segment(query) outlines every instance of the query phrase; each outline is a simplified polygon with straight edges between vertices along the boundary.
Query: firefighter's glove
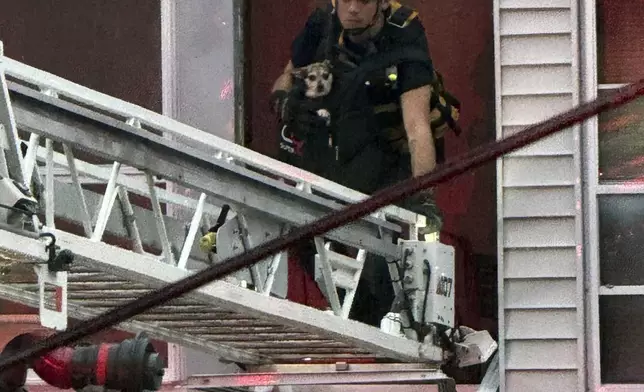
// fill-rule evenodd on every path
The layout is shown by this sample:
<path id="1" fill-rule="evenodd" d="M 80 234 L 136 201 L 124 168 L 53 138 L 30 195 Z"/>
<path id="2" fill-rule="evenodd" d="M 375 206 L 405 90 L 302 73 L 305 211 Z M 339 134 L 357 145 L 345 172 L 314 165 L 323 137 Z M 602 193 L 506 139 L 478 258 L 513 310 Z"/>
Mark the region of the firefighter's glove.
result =
<path id="1" fill-rule="evenodd" d="M 423 215 L 426 219 L 426 227 L 419 229 L 418 237 L 422 238 L 426 235 L 440 232 L 443 224 L 443 216 L 435 201 L 433 190 L 426 190 L 412 196 L 405 200 L 402 207 L 418 214 Z"/>
<path id="2" fill-rule="evenodd" d="M 310 134 L 327 131 L 330 124 L 329 118 L 318 114 L 318 108 L 315 103 L 303 96 L 301 97 L 297 94 L 292 94 L 281 90 L 277 90 L 270 96 L 271 108 L 278 117 L 281 122 L 288 127 L 290 132 L 298 139 L 303 140 Z"/>
<path id="3" fill-rule="evenodd" d="M 277 115 L 278 119 L 282 122 L 287 122 L 286 119 L 288 118 L 289 112 L 288 103 L 289 105 L 289 92 L 282 90 L 277 90 L 272 93 L 269 99 L 270 108 L 273 113 Z"/>
<path id="4" fill-rule="evenodd" d="M 328 135 L 330 122 L 328 117 L 321 116 L 318 112 L 319 107 L 310 101 L 304 99 L 291 106 L 292 110 L 289 126 L 292 132 L 298 139 L 303 140 L 307 139 L 311 134 L 316 135 Z"/>

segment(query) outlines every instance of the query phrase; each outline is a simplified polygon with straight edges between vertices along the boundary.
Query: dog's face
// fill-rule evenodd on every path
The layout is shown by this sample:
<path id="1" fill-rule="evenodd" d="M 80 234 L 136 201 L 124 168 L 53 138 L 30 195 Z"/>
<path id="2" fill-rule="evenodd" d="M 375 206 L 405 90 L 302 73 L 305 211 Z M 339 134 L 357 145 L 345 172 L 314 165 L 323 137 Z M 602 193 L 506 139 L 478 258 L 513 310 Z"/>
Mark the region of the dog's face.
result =
<path id="1" fill-rule="evenodd" d="M 326 59 L 325 61 L 311 64 L 305 67 L 298 68 L 293 71 L 293 76 L 304 81 L 306 85 L 306 89 L 305 96 L 309 98 L 316 98 L 325 96 L 330 93 L 333 81 L 333 76 L 331 72 L 331 63 Z"/>

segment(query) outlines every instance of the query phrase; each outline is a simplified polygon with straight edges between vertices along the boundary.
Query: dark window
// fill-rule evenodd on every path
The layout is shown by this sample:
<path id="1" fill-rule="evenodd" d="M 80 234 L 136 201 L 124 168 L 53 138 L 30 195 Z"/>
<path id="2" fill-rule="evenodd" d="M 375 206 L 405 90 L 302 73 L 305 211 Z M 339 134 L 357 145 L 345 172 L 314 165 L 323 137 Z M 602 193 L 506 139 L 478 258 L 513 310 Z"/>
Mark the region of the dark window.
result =
<path id="1" fill-rule="evenodd" d="M 599 115 L 598 150 L 598 166 L 600 183 L 608 183 L 618 181 L 625 181 L 629 183 L 644 182 L 644 98 L 640 98 L 618 108 L 606 111 Z M 607 90 L 599 91 L 600 96 Z"/>
<path id="2" fill-rule="evenodd" d="M 602 296 L 599 303 L 600 307 L 600 334 L 601 356 L 601 383 L 612 384 L 644 383 L 644 352 L 642 348 L 644 344 L 644 329 L 636 327 L 644 323 L 644 296 Z"/>
<path id="3" fill-rule="evenodd" d="M 604 286 L 644 285 L 644 194 L 615 194 L 598 196 L 600 272 L 600 283 Z M 634 82 L 641 78 L 644 61 L 644 10 L 640 1 L 597 0 L 598 81 L 600 85 L 600 95 L 619 85 Z M 601 382 L 608 384 L 644 383 L 644 330 L 635 327 L 644 323 L 644 295 L 621 296 L 603 295 L 599 297 L 601 364 Z M 639 99 L 626 105 L 599 115 L 598 154 L 599 183 L 626 187 L 644 181 L 644 99 Z"/>
<path id="4" fill-rule="evenodd" d="M 644 285 L 644 195 L 603 195 L 598 198 L 599 222 L 600 270 L 601 285 Z"/>

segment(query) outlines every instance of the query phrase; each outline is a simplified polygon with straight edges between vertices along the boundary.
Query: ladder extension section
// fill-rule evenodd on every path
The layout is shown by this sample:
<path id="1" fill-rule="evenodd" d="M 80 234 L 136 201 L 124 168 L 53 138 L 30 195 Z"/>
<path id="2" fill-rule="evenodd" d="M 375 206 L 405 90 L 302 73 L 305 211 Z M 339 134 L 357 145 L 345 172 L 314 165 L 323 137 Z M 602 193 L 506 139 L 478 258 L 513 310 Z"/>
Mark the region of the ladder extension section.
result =
<path id="1" fill-rule="evenodd" d="M 438 392 L 451 392 L 456 391 L 456 386 L 453 380 L 446 380 L 430 366 L 415 364 L 358 364 L 336 363 L 338 364 L 308 365 L 275 365 L 258 367 L 245 374 L 217 374 L 195 375 L 188 377 L 184 387 L 188 390 L 208 392 L 223 391 L 228 387 L 245 388 L 256 388 L 246 390 L 263 391 L 276 391 L 267 387 L 280 386 L 280 391 L 305 390 L 304 387 L 316 386 L 318 389 L 325 385 L 332 386 L 335 391 L 340 386 L 347 388 L 354 386 L 363 387 L 376 385 L 387 386 L 394 386 L 395 390 L 403 390 L 401 386 L 429 384 L 438 384 Z"/>
<path id="2" fill-rule="evenodd" d="M 127 302 L 150 290 L 185 277 L 200 268 L 279 236 L 291 227 L 307 224 L 348 203 L 360 201 L 366 196 L 181 123 L 123 101 L 99 93 L 4 57 L 0 57 L 0 174 L 32 188 L 46 222 L 33 218 L 34 233 L 2 223 L 0 230 L 0 264 L 10 272 L 0 277 L 0 297 L 34 306 L 47 305 L 49 313 L 41 312 L 43 324 L 60 329 L 67 328 L 67 317 L 85 319 Z M 416 240 L 418 215 L 390 205 L 377 213 L 315 239 L 321 286 L 328 295 L 335 315 L 283 300 L 284 283 L 277 283 L 284 266 L 284 255 L 275 255 L 243 274 L 210 284 L 120 325 L 123 330 L 147 332 L 153 337 L 208 352 L 227 360 L 247 364 L 282 363 L 305 363 L 312 360 L 334 361 L 365 357 L 408 362 L 441 363 L 441 353 L 421 343 L 388 334 L 376 328 L 346 319 L 366 252 L 398 260 L 399 248 L 391 239 L 398 233 Z M 71 251 L 75 257 L 69 272 L 51 272 L 48 265 L 50 237 L 39 238 L 38 233 L 53 233 L 56 247 Z M 217 233 L 217 255 L 200 250 L 198 238 L 206 234 L 227 204 L 232 211 Z M 355 248 L 357 259 L 338 255 L 329 246 L 330 240 Z M 348 290 L 343 303 L 339 303 L 336 287 Z M 253 290 L 240 286 L 239 279 L 253 283 Z M 177 185 L 188 192 L 171 192 Z"/>

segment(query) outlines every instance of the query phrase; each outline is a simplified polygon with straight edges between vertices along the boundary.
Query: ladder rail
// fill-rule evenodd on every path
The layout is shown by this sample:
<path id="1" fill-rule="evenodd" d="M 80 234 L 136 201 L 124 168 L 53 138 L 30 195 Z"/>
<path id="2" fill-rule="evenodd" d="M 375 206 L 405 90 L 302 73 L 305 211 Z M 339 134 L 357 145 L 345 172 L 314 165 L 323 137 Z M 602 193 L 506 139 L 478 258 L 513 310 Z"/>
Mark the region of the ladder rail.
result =
<path id="1" fill-rule="evenodd" d="M 62 182 L 72 182 L 75 186 L 85 183 L 89 183 L 106 184 L 110 178 L 110 170 L 100 166 L 71 158 L 72 165 L 69 159 L 58 152 L 54 152 L 53 163 L 59 166 L 54 168 L 55 176 L 61 176 L 55 180 Z M 161 202 L 179 206 L 191 209 L 198 203 L 198 200 L 162 189 L 157 189 L 157 197 Z M 132 172 L 130 176 L 122 176 L 119 180 L 119 185 L 129 192 L 142 196 L 148 196 L 148 186 L 146 182 L 141 180 L 146 176 L 141 172 L 141 179 L 136 178 Z M 216 216 L 220 213 L 221 208 L 207 202 L 204 206 L 204 212 Z M 45 149 L 39 146 L 36 155 L 39 162 L 46 162 Z M 69 147 L 64 146 L 69 152 L 71 154 Z M 73 165 L 74 169 L 68 169 Z M 124 171 L 122 166 L 121 172 Z"/>
<path id="2" fill-rule="evenodd" d="M 409 362 L 438 363 L 442 362 L 442 351 L 428 357 L 423 354 L 423 343 L 386 334 L 378 329 L 352 320 L 345 320 L 312 308 L 268 296 L 221 281 L 214 281 L 175 300 L 175 306 L 182 304 L 194 307 L 198 304 L 216 309 L 220 312 L 230 312 L 242 314 L 246 317 L 286 326 L 294 331 L 333 338 L 340 342 L 354 345 L 364 350 L 370 350 L 388 358 Z M 143 255 L 103 243 L 97 242 L 59 230 L 52 230 L 61 248 L 68 249 L 76 255 L 76 261 L 83 270 L 100 270 L 124 279 L 130 279 L 140 285 L 156 288 L 183 278 L 193 273 L 161 261 L 149 255 Z M 41 241 L 0 229 L 0 250 L 17 248 L 21 251 L 3 252 L 4 257 L 14 257 L 23 261 L 45 261 L 48 256 Z M 18 292 L 13 285 L 1 283 L 0 295 L 17 297 L 28 294 Z M 184 337 L 188 342 L 195 337 L 177 330 L 174 336 L 166 336 L 169 341 L 183 344 Z M 157 321 L 148 323 L 138 323 L 137 327 L 157 337 Z M 81 313 L 85 310 L 85 318 L 94 312 L 91 305 L 75 309 Z M 140 290 L 130 287 L 125 287 L 119 290 L 135 296 Z M 88 297 L 82 296 L 69 301 L 73 308 L 74 302 L 91 301 Z M 232 354 L 216 351 L 230 361 Z M 143 320 L 146 315 L 142 314 L 129 321 Z M 168 334 L 167 327 L 161 327 L 159 333 Z M 100 306 L 117 306 L 123 299 L 111 305 L 104 304 Z M 232 332 L 241 325 L 231 326 Z M 248 352 L 252 353 L 254 349 L 250 346 Z M 76 275 L 72 270 L 70 277 Z M 99 293 L 103 290 L 93 289 Z M 242 363 L 251 360 L 247 358 Z"/>
<path id="3" fill-rule="evenodd" d="M 22 130 L 31 132 L 25 159 L 32 171 L 36 161 L 45 162 L 45 167 L 36 171 L 36 179 L 42 171 L 46 176 L 46 202 L 47 229 L 54 229 L 55 200 L 64 200 L 54 196 L 54 175 L 68 175 L 81 199 L 64 199 L 69 202 L 75 200 L 83 207 L 77 211 L 71 211 L 62 205 L 62 217 L 77 216 L 72 221 L 82 226 L 85 233 L 92 241 L 99 242 L 104 240 L 108 223 L 112 219 L 117 196 L 120 202 L 123 228 L 132 243 L 135 253 L 144 254 L 141 236 L 133 209 L 128 200 L 128 190 L 150 198 L 154 225 L 157 229 L 157 240 L 162 249 L 161 257 L 166 263 L 188 269 L 188 260 L 194 251 L 194 239 L 197 229 L 206 218 L 200 209 L 204 207 L 206 195 L 217 197 L 222 195 L 178 181 L 192 191 L 202 192 L 199 202 L 191 203 L 195 210 L 182 244 L 171 243 L 159 202 L 164 193 L 166 203 L 173 196 L 180 198 L 156 187 L 153 174 L 164 174 L 164 180 L 175 180 L 184 173 L 179 164 L 173 171 L 160 167 L 156 172 L 145 170 L 149 162 L 161 162 L 164 153 L 169 160 L 173 151 L 186 150 L 185 146 L 153 134 L 143 127 L 141 121 L 132 117 L 117 120 L 63 99 L 64 95 L 49 88 L 35 90 L 15 82 L 8 82 L 7 89 L 12 98 L 10 109 Z M 341 205 L 313 193 L 314 186 L 305 181 L 299 181 L 294 188 L 284 183 L 283 178 L 277 179 L 267 178 L 231 163 L 230 158 L 223 152 L 218 153 L 214 160 L 197 151 L 200 160 L 235 173 L 229 182 L 256 180 L 289 192 L 289 196 L 306 194 L 310 198 L 336 209 Z M 381 211 L 364 219 L 371 224 L 369 230 L 352 242 L 341 241 L 347 236 L 340 232 L 334 239 L 361 249 L 366 248 L 376 254 L 382 249 L 387 258 L 397 257 L 397 247 L 391 241 L 391 236 L 382 234 L 402 231 L 395 223 L 387 222 Z M 284 287 L 273 288 L 278 269 L 283 266 L 283 253 L 248 268 L 256 290 L 266 296 L 274 295 L 283 296 Z M 323 263 L 327 268 L 323 281 L 327 293 L 336 299 L 333 307 L 336 315 L 346 319 L 351 309 L 355 287 L 364 263 L 354 259 L 357 268 L 351 268 L 353 282 L 347 288 L 347 297 L 343 304 L 338 304 L 336 289 L 339 283 L 330 274 L 328 262 Z M 248 233 L 245 214 L 249 212 L 247 199 L 238 204 L 236 198 L 245 198 L 232 192 L 224 201 L 236 206 L 236 215 L 230 219 L 239 221 L 243 249 L 247 250 L 267 239 L 262 232 Z M 80 180 L 80 175 L 106 182 L 107 186 L 94 219 L 87 219 L 89 213 Z M 74 157 L 72 149 L 80 149 L 87 153 L 114 160 L 111 169 L 87 163 Z M 280 210 L 258 203 L 250 212 L 257 221 L 257 212 L 275 211 L 273 218 L 283 218 L 285 209 Z M 309 214 L 299 221 L 289 220 L 280 222 L 292 226 L 306 223 L 322 214 Z M 128 167 L 129 174 L 135 174 L 140 169 L 145 181 L 121 175 L 122 167 Z M 100 131 L 99 138 L 94 140 L 73 138 L 87 134 L 87 130 Z M 289 197 L 289 206 L 278 200 L 273 206 L 283 205 L 287 210 L 301 201 Z M 147 160 L 138 164 L 122 157 L 146 155 Z M 53 140 L 62 143 L 64 154 L 53 151 Z M 147 156 L 152 144 L 160 148 L 157 156 Z M 118 136 L 130 142 L 119 144 L 112 139 Z M 61 130 L 65 128 L 72 133 L 50 133 L 49 130 Z M 133 146 L 137 144 L 144 147 L 143 152 L 135 152 Z M 37 142 L 44 138 L 47 146 L 43 149 Z M 180 250 L 181 254 L 173 255 L 171 247 Z M 109 151 L 122 152 L 121 156 L 111 155 Z M 326 257 L 327 251 L 322 247 L 321 257 Z M 347 227 L 346 234 L 350 233 L 356 227 Z M 218 174 L 211 183 L 222 179 Z M 173 157 L 175 162 L 182 161 L 181 157 Z M 236 282 L 243 280 L 238 272 Z M 256 195 L 262 192 L 245 190 Z M 109 134 L 111 140 L 101 139 Z M 188 158 L 195 158 L 193 150 Z M 66 172 L 60 170 L 60 166 L 67 168 Z M 78 220 L 79 211 L 84 216 Z M 260 272 L 260 266 L 267 270 Z M 324 241 L 320 236 L 317 241 Z"/>
<path id="4" fill-rule="evenodd" d="M 155 113 L 152 127 L 141 114 L 153 116 L 142 109 L 126 103 L 127 111 L 118 105 L 121 101 L 110 98 L 102 108 L 82 97 L 97 93 L 61 79 L 50 79 L 45 72 L 33 77 L 16 78 L 15 73 L 3 85 L 4 107 L 13 123 L 8 133 L 14 164 L 19 164 L 18 177 L 24 173 L 25 160 L 39 182 L 41 168 L 34 164 L 37 160 L 46 162 L 44 195 L 46 223 L 41 230 L 56 234 L 56 245 L 74 253 L 76 257 L 72 271 L 53 274 L 63 280 L 50 283 L 63 291 L 65 300 L 56 328 L 65 328 L 68 314 L 85 318 L 98 308 L 114 307 L 146 291 L 183 278 L 192 273 L 187 266 L 197 231 L 208 219 L 206 200 L 215 205 L 229 204 L 236 215 L 227 222 L 238 222 L 244 249 L 256 246 L 278 233 L 275 226 L 295 227 L 309 223 L 343 206 L 343 201 L 353 202 L 367 197 L 332 183 L 321 194 L 313 176 L 292 167 L 270 159 L 257 162 L 248 158 L 259 154 L 217 138 L 196 147 L 166 136 L 181 134 L 183 123 L 163 130 L 159 124 L 167 119 Z M 312 356 L 365 355 L 416 362 L 440 363 L 443 359 L 441 350 L 416 341 L 395 336 L 358 322 L 346 319 L 352 300 L 334 306 L 337 317 L 318 310 L 272 297 L 270 284 L 264 289 L 258 269 L 251 269 L 257 292 L 221 281 L 212 282 L 172 302 L 180 310 L 199 314 L 198 306 L 210 307 L 212 321 L 226 316 L 226 312 L 239 314 L 229 320 L 235 322 L 244 316 L 327 338 L 310 338 L 310 346 L 302 346 L 299 340 L 255 343 L 240 340 L 233 343 L 266 354 L 272 344 L 282 345 L 274 356 L 283 360 L 292 352 L 296 355 L 308 351 Z M 392 206 L 388 217 L 384 209 L 327 233 L 316 234 L 319 249 L 327 239 L 358 249 L 361 260 L 367 252 L 390 259 L 399 259 L 399 246 L 391 240 L 408 228 L 414 233 L 417 215 Z M 35 295 L 32 281 L 0 282 L 0 296 L 19 298 L 22 303 L 45 305 L 43 281 L 47 257 L 42 240 L 0 229 L 0 256 L 20 266 L 24 260 L 37 260 L 39 296 Z M 93 219 L 88 222 L 89 209 L 77 209 L 75 223 L 82 235 L 71 234 L 64 224 L 58 229 L 59 210 L 54 165 L 56 161 L 68 167 L 72 176 L 70 188 L 85 197 L 78 178 L 88 169 L 90 177 L 105 177 L 107 187 Z M 192 195 L 200 195 L 188 207 L 194 211 L 179 246 L 169 238 L 168 221 L 161 208 L 162 193 L 156 183 L 159 177 L 188 189 Z M 156 229 L 158 257 L 143 250 L 142 231 L 136 221 L 139 216 L 128 199 L 128 191 L 142 192 L 150 204 L 146 232 L 150 239 L 150 226 Z M 324 262 L 327 268 L 324 280 L 329 292 L 339 286 L 351 290 L 356 282 L 338 281 L 332 276 L 343 262 L 356 263 L 356 268 L 349 268 L 352 280 L 359 279 L 362 263 L 348 259 Z M 120 216 L 122 228 L 134 243 L 132 251 L 108 244 L 106 229 L 115 215 Z M 212 332 L 196 323 L 185 333 L 179 332 L 171 339 L 179 344 L 194 342 L 194 336 L 206 339 Z M 111 172 L 73 157 L 74 150 L 113 162 Z M 31 133 L 26 158 L 21 156 L 18 131 Z M 120 175 L 121 166 L 140 171 L 145 180 Z M 151 319 L 138 327 L 153 333 L 162 321 Z M 9 75 L 6 58 L 0 58 L 0 73 Z M 276 257 L 262 263 L 274 269 L 281 262 Z M 54 151 L 54 143 L 62 143 L 64 155 Z M 87 282 L 94 282 L 110 289 L 92 289 Z M 201 131 L 195 130 L 189 140 L 196 142 Z M 114 206 L 117 196 L 121 201 L 121 212 Z M 283 179 L 297 179 L 295 186 L 289 185 Z M 322 248 L 321 257 L 334 255 Z M 22 72 L 31 68 L 20 65 L 16 68 Z M 269 271 L 266 283 L 275 278 Z M 45 141 L 44 152 L 37 141 Z M 167 316 L 158 310 L 154 317 Z M 220 348 L 205 345 L 216 352 Z M 173 195 L 166 191 L 165 200 Z M 170 333 L 159 331 L 164 338 Z"/>
<path id="5" fill-rule="evenodd" d="M 308 223 L 342 206 L 336 202 L 319 196 L 300 191 L 281 182 L 229 163 L 215 160 L 206 154 L 156 135 L 147 134 L 142 130 L 114 120 L 57 98 L 41 94 L 17 85 L 12 85 L 12 107 L 21 128 L 55 140 L 100 157 L 131 166 L 141 168 L 199 192 L 205 193 L 221 203 L 229 203 L 237 212 L 248 211 L 266 216 L 270 220 L 285 221 L 296 226 Z M 393 223 L 369 216 L 326 234 L 331 239 L 386 257 L 398 257 L 398 248 L 396 244 L 379 239 L 381 231 L 402 233 L 401 227 Z"/>
<path id="6" fill-rule="evenodd" d="M 194 142 L 204 150 L 214 155 L 218 153 L 257 170 L 265 171 L 296 182 L 306 182 L 316 191 L 349 203 L 353 203 L 366 199 L 366 195 L 308 172 L 258 153 L 234 143 L 128 102 L 103 94 L 44 71 L 35 68 L 6 57 L 0 57 L 5 73 L 24 87 L 34 85 L 55 91 L 56 95 L 69 101 L 77 102 L 88 108 L 95 108 L 105 113 L 109 113 L 115 118 L 137 119 L 143 128 L 155 132 L 169 135 Z M 396 206 L 387 206 L 381 210 L 388 218 L 414 225 L 418 220 L 418 215 L 412 212 Z"/>
<path id="7" fill-rule="evenodd" d="M 286 365 L 264 366 L 251 369 L 248 373 L 236 374 L 214 374 L 192 375 L 188 377 L 184 384 L 187 389 L 192 389 L 212 391 L 216 388 L 233 387 L 286 386 L 321 386 L 325 385 L 333 387 L 343 386 L 347 387 L 360 385 L 365 386 L 382 385 L 380 386 L 435 384 L 450 382 L 449 378 L 443 373 L 439 367 L 413 364 L 392 364 L 328 364 Z M 454 392 L 456 389 L 449 389 L 448 392 Z"/>

